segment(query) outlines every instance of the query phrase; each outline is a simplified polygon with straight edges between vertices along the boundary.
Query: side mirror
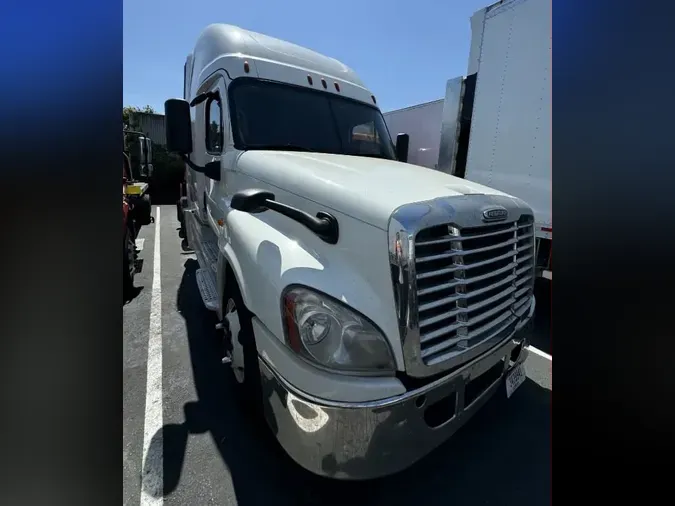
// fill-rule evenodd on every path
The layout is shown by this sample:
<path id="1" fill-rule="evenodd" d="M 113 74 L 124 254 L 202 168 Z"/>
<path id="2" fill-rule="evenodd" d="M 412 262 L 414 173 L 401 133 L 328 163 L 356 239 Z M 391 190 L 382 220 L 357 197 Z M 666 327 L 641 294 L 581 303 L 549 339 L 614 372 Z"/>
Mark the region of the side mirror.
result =
<path id="1" fill-rule="evenodd" d="M 152 162 L 152 140 L 148 137 L 145 138 L 146 146 L 146 159 L 147 177 L 152 177 L 154 169 Z"/>
<path id="2" fill-rule="evenodd" d="M 409 135 L 404 133 L 398 133 L 396 140 L 396 154 L 398 161 L 404 162 L 404 163 L 408 161 L 409 139 Z"/>
<path id="3" fill-rule="evenodd" d="M 174 153 L 181 155 L 188 155 L 193 151 L 190 111 L 190 106 L 188 102 L 182 99 L 170 99 L 165 102 L 165 123 L 167 147 L 168 151 Z"/>
<path id="4" fill-rule="evenodd" d="M 152 140 L 148 137 L 145 138 L 146 148 L 146 163 L 148 164 L 152 164 Z"/>
<path id="5" fill-rule="evenodd" d="M 147 162 L 146 157 L 146 148 L 145 137 L 139 136 L 134 143 L 137 148 L 139 164 L 139 172 L 141 176 L 144 175 L 144 168 Z"/>
<path id="6" fill-rule="evenodd" d="M 274 201 L 275 197 L 273 193 L 267 191 L 256 189 L 246 189 L 234 194 L 231 200 L 231 207 L 236 210 L 251 213 L 257 213 L 265 211 L 267 208 L 267 199 Z"/>
<path id="7" fill-rule="evenodd" d="M 204 175 L 213 180 L 217 181 L 221 181 L 221 166 L 219 161 L 213 161 L 208 163 L 207 163 L 203 170 Z"/>
<path id="8" fill-rule="evenodd" d="M 139 148 L 139 172 L 141 177 L 146 178 L 150 177 L 151 157 L 151 152 L 150 154 L 151 147 L 151 143 L 150 139 L 144 136 L 139 136 L 137 139 L 137 144 Z"/>

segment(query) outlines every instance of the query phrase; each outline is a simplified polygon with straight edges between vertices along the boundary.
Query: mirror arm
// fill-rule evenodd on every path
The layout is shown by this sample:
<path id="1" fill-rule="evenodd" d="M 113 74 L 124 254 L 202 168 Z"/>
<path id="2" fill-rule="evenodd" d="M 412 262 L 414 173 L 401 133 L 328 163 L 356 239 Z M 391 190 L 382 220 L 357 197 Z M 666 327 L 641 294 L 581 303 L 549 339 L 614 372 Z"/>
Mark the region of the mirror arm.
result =
<path id="1" fill-rule="evenodd" d="M 337 219 L 330 214 L 322 211 L 318 212 L 316 217 L 313 216 L 303 211 L 274 200 L 266 199 L 264 206 L 290 218 L 305 226 L 325 242 L 329 244 L 337 244 L 339 236 L 339 229 Z"/>
<path id="2" fill-rule="evenodd" d="M 183 154 L 179 155 L 183 161 L 191 168 L 197 172 L 203 173 L 204 171 L 204 167 L 195 164 L 191 161 L 187 155 Z"/>
<path id="3" fill-rule="evenodd" d="M 218 181 L 220 181 L 220 176 L 219 172 L 213 172 L 213 165 L 217 168 L 215 170 L 219 170 L 220 166 L 220 162 L 210 162 L 205 166 L 200 166 L 192 162 L 186 154 L 181 154 L 180 157 L 189 167 L 197 172 L 204 174 L 211 179 Z"/>
<path id="4" fill-rule="evenodd" d="M 214 90 L 216 91 L 211 91 L 200 94 L 196 97 L 190 102 L 190 106 L 193 107 L 201 103 L 210 98 L 215 98 L 220 103 L 220 95 L 218 90 Z"/>
<path id="5" fill-rule="evenodd" d="M 305 226 L 327 244 L 337 244 L 339 237 L 339 229 L 338 220 L 332 215 L 326 212 L 320 211 L 314 216 L 304 211 L 276 201 L 273 193 L 260 189 L 251 188 L 235 193 L 232 197 L 230 204 L 231 208 L 243 212 L 255 214 L 270 210 L 275 211 Z"/>

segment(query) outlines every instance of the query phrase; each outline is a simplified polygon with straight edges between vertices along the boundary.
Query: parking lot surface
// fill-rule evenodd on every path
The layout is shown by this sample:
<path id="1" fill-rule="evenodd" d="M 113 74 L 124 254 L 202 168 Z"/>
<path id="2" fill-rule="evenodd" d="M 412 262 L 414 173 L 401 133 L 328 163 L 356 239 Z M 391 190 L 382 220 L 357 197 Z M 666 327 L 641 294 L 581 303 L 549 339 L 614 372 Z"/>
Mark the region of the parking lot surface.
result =
<path id="1" fill-rule="evenodd" d="M 124 318 L 124 414 L 124 504 L 221 505 L 326 505 L 384 504 L 389 505 L 499 505 L 540 506 L 551 502 L 551 388 L 550 289 L 546 281 L 537 287 L 537 312 L 530 338 L 533 348 L 525 364 L 528 379 L 508 400 L 503 389 L 450 440 L 409 469 L 394 476 L 367 482 L 340 482 L 316 477 L 302 470 L 284 454 L 265 426 L 244 415 L 233 401 L 231 377 L 220 362 L 215 326 L 217 317 L 202 306 L 195 280 L 197 257 L 181 248 L 175 206 L 154 207 L 155 223 L 142 229 L 139 238 L 141 272 L 135 278 L 137 293 L 123 308 Z"/>

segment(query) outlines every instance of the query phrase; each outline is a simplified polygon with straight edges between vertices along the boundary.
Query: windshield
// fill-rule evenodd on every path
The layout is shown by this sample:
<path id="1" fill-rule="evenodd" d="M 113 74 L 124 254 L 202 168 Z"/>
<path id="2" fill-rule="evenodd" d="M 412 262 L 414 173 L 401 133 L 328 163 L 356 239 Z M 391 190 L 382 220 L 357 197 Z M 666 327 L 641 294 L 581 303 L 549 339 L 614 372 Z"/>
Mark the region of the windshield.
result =
<path id="1" fill-rule="evenodd" d="M 232 84 L 229 94 L 235 145 L 238 149 L 268 149 L 304 151 L 376 157 L 394 160 L 396 155 L 382 115 L 377 108 L 336 95 L 294 86 L 253 79 L 244 79 Z"/>

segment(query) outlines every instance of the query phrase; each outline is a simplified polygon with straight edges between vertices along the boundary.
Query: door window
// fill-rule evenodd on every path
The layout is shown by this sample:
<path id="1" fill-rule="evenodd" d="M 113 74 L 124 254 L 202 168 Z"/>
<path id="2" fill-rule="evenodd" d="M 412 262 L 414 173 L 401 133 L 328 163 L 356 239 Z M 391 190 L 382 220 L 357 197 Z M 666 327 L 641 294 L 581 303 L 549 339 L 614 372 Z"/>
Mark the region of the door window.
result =
<path id="1" fill-rule="evenodd" d="M 210 153 L 219 154 L 222 152 L 223 144 L 223 129 L 222 110 L 220 100 L 216 98 L 212 98 L 207 101 L 206 108 L 206 140 L 205 138 L 206 151 Z"/>

